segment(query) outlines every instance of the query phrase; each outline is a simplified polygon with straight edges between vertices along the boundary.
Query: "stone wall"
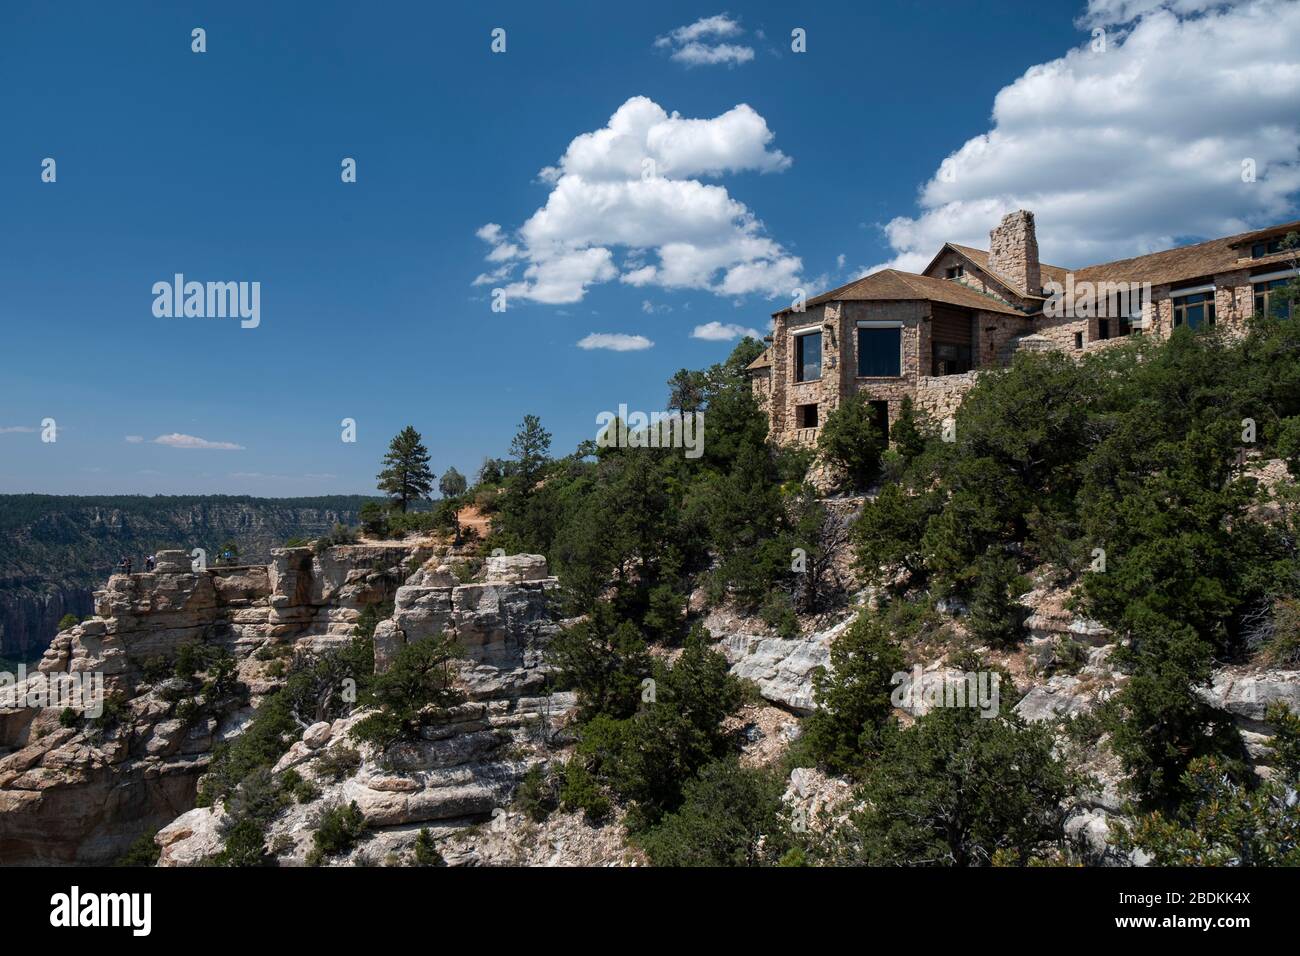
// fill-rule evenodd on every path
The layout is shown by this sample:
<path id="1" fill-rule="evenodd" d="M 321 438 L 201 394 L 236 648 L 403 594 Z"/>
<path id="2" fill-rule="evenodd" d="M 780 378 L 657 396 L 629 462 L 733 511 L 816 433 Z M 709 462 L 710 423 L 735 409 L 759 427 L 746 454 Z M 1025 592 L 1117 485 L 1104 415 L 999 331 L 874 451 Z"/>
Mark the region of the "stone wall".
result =
<path id="1" fill-rule="evenodd" d="M 964 374 L 935 377 L 926 376 L 918 380 L 914 401 L 917 410 L 938 423 L 954 415 L 967 394 L 974 386 L 982 372 L 978 369 Z"/>

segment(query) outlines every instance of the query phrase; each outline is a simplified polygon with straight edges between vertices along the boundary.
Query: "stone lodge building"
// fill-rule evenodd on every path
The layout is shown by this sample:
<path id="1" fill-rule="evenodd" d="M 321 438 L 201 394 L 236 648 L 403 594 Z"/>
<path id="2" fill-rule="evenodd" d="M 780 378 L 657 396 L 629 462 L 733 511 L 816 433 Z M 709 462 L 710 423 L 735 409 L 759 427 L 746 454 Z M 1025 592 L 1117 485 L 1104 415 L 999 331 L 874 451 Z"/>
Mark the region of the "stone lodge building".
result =
<path id="1" fill-rule="evenodd" d="M 775 313 L 769 348 L 747 368 L 754 393 L 768 413 L 771 431 L 778 441 L 814 442 L 826 415 L 846 397 L 860 391 L 892 422 L 905 395 L 921 410 L 939 419 L 952 413 L 981 370 L 1006 366 L 1018 349 L 1058 349 L 1082 353 L 1142 332 L 1164 336 L 1180 325 L 1241 327 L 1255 311 L 1288 307 L 1269 294 L 1295 275 L 1296 251 L 1283 248 L 1285 235 L 1300 228 L 1300 221 L 1073 271 L 1039 262 L 1033 213 L 1022 210 L 1007 214 L 991 232 L 988 252 L 947 242 L 920 275 L 886 268 L 806 301 L 804 312 L 788 308 Z M 1082 290 L 1097 289 L 1097 305 L 1083 305 Z M 1134 290 L 1133 298 L 1106 297 L 1120 287 Z"/>

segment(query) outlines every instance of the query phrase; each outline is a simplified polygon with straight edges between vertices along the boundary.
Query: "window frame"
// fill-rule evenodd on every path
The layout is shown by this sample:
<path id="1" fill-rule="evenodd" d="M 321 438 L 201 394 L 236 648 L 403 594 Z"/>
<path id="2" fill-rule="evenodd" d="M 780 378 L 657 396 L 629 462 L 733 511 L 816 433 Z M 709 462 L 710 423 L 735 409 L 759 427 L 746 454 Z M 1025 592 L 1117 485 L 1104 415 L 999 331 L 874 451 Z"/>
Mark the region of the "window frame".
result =
<path id="1" fill-rule="evenodd" d="M 1296 277 L 1279 277 L 1279 278 L 1252 283 L 1252 302 L 1255 316 L 1267 316 L 1270 310 L 1271 292 L 1280 289 L 1291 282 Z M 1300 302 L 1292 301 L 1287 301 L 1287 314 L 1278 318 L 1288 320 L 1300 317 Z"/>
<path id="2" fill-rule="evenodd" d="M 1217 318 L 1216 313 L 1216 288 L 1212 286 L 1208 288 L 1200 287 L 1170 294 L 1172 327 L 1176 329 L 1185 326 L 1194 331 L 1204 326 L 1215 326 Z M 1187 322 L 1187 311 L 1198 306 L 1204 307 L 1201 320 L 1194 326 Z M 1198 301 L 1192 302 L 1192 298 Z"/>
<path id="3" fill-rule="evenodd" d="M 897 379 L 903 377 L 905 364 L 904 359 L 904 341 L 902 333 L 906 323 L 894 320 L 859 320 L 855 323 L 854 336 L 854 361 L 855 377 L 859 379 L 875 379 L 880 378 Z M 862 375 L 862 337 L 860 333 L 864 330 L 881 330 L 888 329 L 896 330 L 898 337 L 897 373 L 890 375 Z"/>
<path id="4" fill-rule="evenodd" d="M 805 329 L 793 331 L 791 334 L 794 339 L 793 346 L 793 353 L 792 372 L 795 384 L 800 384 L 821 381 L 824 356 L 823 345 L 823 330 L 819 325 Z M 803 377 L 805 363 L 803 359 L 804 342 L 800 340 L 816 335 L 818 343 L 817 375 L 813 377 Z"/>

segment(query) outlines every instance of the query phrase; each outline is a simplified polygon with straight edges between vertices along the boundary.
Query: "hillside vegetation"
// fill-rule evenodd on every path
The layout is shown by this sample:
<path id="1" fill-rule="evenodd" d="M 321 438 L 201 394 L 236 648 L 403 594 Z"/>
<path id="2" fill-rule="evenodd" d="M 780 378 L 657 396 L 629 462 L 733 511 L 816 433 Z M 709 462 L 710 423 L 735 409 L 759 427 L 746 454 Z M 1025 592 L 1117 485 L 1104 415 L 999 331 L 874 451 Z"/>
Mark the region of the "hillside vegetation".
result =
<path id="1" fill-rule="evenodd" d="M 556 460 L 539 421 L 525 420 L 527 454 L 506 467 L 490 461 L 471 496 L 494 517 L 488 546 L 547 554 L 565 587 L 566 613 L 586 615 L 557 642 L 552 656 L 580 701 L 579 752 L 557 783 L 564 801 L 600 816 L 612 802 L 626 806 L 633 836 L 659 862 L 836 862 L 969 864 L 1067 860 L 1063 810 L 1086 783 L 1062 754 L 1050 729 L 1014 716 L 1011 687 L 997 719 L 943 707 L 904 728 L 887 701 L 906 649 L 936 632 L 936 606 L 963 607 L 960 663 L 968 670 L 994 669 L 991 656 L 1023 643 L 1027 576 L 1049 572 L 1074 595 L 1077 611 L 1114 632 L 1123 689 L 1095 712 L 1070 723 L 1067 737 L 1083 746 L 1105 745 L 1121 761 L 1136 826 L 1129 839 L 1158 859 L 1298 861 L 1296 811 L 1284 798 L 1298 773 L 1295 721 L 1276 711 L 1275 783 L 1265 784 L 1249 768 L 1239 734 L 1197 694 L 1217 665 L 1251 662 L 1278 667 L 1300 663 L 1300 493 L 1300 330 L 1294 321 L 1258 321 L 1243 338 L 1179 329 L 1168 342 L 1141 338 L 1077 359 L 1061 354 L 1019 354 L 1011 368 L 982 377 L 956 416 L 954 442 L 907 408 L 883 453 L 869 418 L 851 401 L 829 417 L 823 454 L 839 467 L 847 492 L 870 490 L 850 534 L 862 584 L 873 586 L 874 602 L 832 648 L 833 671 L 817 681 L 818 704 L 783 767 L 813 766 L 853 782 L 861 811 L 812 833 L 783 810 L 779 772 L 742 766 L 728 721 L 747 696 L 686 610 L 690 596 L 761 615 L 777 633 L 797 634 L 810 613 L 847 604 L 826 552 L 837 547 L 828 503 L 807 483 L 808 453 L 768 446 L 764 421 L 740 372 L 760 348 L 749 339 L 723 365 L 673 378 L 672 406 L 706 411 L 704 455 L 693 461 L 677 450 L 584 448 Z M 1260 465 L 1282 460 L 1290 476 L 1261 483 Z M 1205 814 L 1248 823 L 1210 827 Z M 851 449 L 858 461 L 835 461 L 835 449 Z"/>

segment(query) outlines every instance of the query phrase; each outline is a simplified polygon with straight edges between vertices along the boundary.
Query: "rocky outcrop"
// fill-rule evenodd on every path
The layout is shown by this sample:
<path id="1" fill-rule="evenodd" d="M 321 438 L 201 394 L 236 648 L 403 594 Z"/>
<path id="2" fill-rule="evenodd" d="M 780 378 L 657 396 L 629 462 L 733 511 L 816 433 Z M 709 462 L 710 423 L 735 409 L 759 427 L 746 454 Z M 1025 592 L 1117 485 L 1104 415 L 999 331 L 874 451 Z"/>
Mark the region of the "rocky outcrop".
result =
<path id="1" fill-rule="evenodd" d="M 169 822 L 193 806 L 197 780 L 207 767 L 214 744 L 238 734 L 263 696 L 278 680 L 254 651 L 276 645 L 307 647 L 344 639 L 365 605 L 390 599 L 412 549 L 404 547 L 339 546 L 315 556 L 308 548 L 277 551 L 272 565 L 194 570 L 185 551 L 160 551 L 153 573 L 114 575 L 95 597 L 95 616 L 57 635 L 34 672 L 14 687 L 0 689 L 0 863 L 109 863 L 136 838 Z M 194 677 L 170 676 L 172 665 L 186 644 L 231 656 L 244 692 L 205 688 L 203 671 Z M 37 692 L 75 679 L 102 680 L 99 716 L 92 699 L 55 702 Z"/>
<path id="2" fill-rule="evenodd" d="M 544 648 L 558 629 L 548 596 L 558 585 L 558 579 L 548 575 L 545 558 L 536 554 L 488 558 L 476 580 L 462 582 L 450 566 L 444 565 L 419 570 L 397 590 L 393 617 L 378 626 L 375 633 L 376 669 L 386 669 L 402 646 L 408 643 L 445 634 L 456 639 L 465 653 L 460 674 L 471 699 L 516 697 L 533 692 L 545 682 Z"/>
<path id="3" fill-rule="evenodd" d="M 1265 719 L 1269 705 L 1282 704 L 1300 715 L 1300 671 L 1258 671 L 1242 667 L 1226 667 L 1214 672 L 1211 685 L 1199 692 L 1202 699 L 1211 706 L 1226 713 L 1232 718 L 1252 760 L 1264 767 L 1268 766 L 1271 756 L 1271 739 L 1275 730 Z"/>
<path id="4" fill-rule="evenodd" d="M 817 668 L 829 667 L 829 651 L 831 644 L 853 622 L 853 617 L 848 617 L 828 629 L 793 639 L 758 635 L 736 634 L 723 637 L 716 648 L 731 665 L 731 674 L 754 682 L 765 699 L 801 714 L 812 713 L 814 706 L 813 676 Z"/>
<path id="5" fill-rule="evenodd" d="M 496 836 L 529 826 L 517 819 L 507 827 L 507 809 L 523 776 L 534 766 L 547 767 L 564 741 L 562 730 L 577 701 L 571 692 L 546 693 L 545 647 L 558 631 L 548 594 L 559 585 L 539 555 L 488 558 L 468 581 L 466 566 L 430 561 L 413 572 L 397 590 L 393 615 L 375 629 L 376 670 L 387 670 L 405 645 L 446 635 L 455 637 L 464 653 L 455 666 L 464 701 L 429 718 L 417 739 L 400 741 L 382 749 L 354 738 L 352 731 L 369 711 L 308 727 L 271 770 L 274 776 L 294 772 L 314 786 L 314 796 L 279 813 L 266 834 L 280 865 L 303 865 L 311 859 L 312 836 L 327 808 L 355 803 L 366 821 L 367 834 L 355 849 L 323 862 L 334 864 L 368 862 L 408 854 L 420 828 L 435 834 L 448 862 L 465 865 L 520 859 L 517 843 Z M 192 865 L 212 853 L 212 833 L 220 831 L 219 808 L 188 814 L 158 834 L 162 865 Z M 615 862 L 625 849 L 619 830 L 602 829 L 600 861 Z M 467 839 L 464 829 L 490 817 L 492 840 Z M 295 591 L 292 561 L 276 578 L 283 592 Z M 570 820 L 568 830 L 586 828 Z M 554 863 L 557 850 L 544 855 Z"/>

